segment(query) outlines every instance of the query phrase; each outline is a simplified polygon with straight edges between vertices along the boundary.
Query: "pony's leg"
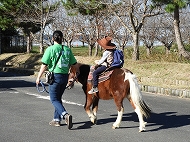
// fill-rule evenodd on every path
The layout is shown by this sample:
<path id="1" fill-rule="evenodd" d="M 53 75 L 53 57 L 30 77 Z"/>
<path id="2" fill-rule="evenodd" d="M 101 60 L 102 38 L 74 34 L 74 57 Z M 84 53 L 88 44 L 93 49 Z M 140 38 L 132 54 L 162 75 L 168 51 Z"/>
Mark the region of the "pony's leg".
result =
<path id="1" fill-rule="evenodd" d="M 143 116 L 141 112 L 139 107 L 137 105 L 135 111 L 137 113 L 140 125 L 139 123 L 140 127 L 139 125 L 139 132 L 145 131 L 145 126 L 147 122 L 146 123 L 143 119 Z"/>
<path id="2" fill-rule="evenodd" d="M 95 125 L 97 122 L 97 115 L 98 107 L 99 99 L 96 97 L 94 97 L 93 102 L 92 111 L 94 116 L 95 116 L 93 121 Z M 92 121 L 91 120 L 91 122 L 92 122 Z"/>
<path id="3" fill-rule="evenodd" d="M 130 102 L 132 106 L 137 114 L 139 121 L 139 132 L 145 131 L 145 126 L 147 122 L 146 123 L 143 119 L 143 114 L 142 114 L 140 109 L 139 106 L 135 105 L 132 100 L 133 99 L 129 99 Z"/>
<path id="4" fill-rule="evenodd" d="M 88 95 L 90 96 L 87 96 L 85 107 L 84 107 L 87 114 L 90 119 L 91 123 L 94 124 L 96 123 L 96 117 L 93 112 L 92 112 L 90 108 L 92 104 L 93 100 L 92 99 L 92 95 Z"/>
<path id="5" fill-rule="evenodd" d="M 119 127 L 121 123 L 122 118 L 124 110 L 124 108 L 122 106 L 119 112 L 118 110 L 118 115 L 116 120 L 113 124 L 112 128 L 114 129 L 119 128 Z"/>

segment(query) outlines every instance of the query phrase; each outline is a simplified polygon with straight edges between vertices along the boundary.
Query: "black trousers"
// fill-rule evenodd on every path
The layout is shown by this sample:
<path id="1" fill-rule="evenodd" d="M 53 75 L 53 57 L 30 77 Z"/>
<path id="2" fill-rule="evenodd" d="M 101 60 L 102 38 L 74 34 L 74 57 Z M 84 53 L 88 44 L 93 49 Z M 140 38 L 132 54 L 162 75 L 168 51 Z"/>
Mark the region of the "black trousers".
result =
<path id="1" fill-rule="evenodd" d="M 93 86 L 94 88 L 98 86 L 98 80 L 99 74 L 100 74 L 105 71 L 107 67 L 103 65 L 99 67 L 93 72 Z"/>

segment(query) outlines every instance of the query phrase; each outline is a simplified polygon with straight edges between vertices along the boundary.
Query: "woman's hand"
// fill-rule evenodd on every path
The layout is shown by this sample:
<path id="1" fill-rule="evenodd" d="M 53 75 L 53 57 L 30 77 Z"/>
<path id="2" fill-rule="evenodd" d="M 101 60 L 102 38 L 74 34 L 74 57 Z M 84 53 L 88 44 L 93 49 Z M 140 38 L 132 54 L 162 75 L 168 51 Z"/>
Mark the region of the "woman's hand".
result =
<path id="1" fill-rule="evenodd" d="M 36 85 L 38 85 L 40 83 L 40 79 L 42 75 L 47 68 L 47 65 L 42 64 L 40 70 L 38 74 L 38 76 L 36 80 Z"/>
<path id="2" fill-rule="evenodd" d="M 40 79 L 38 77 L 36 80 L 36 84 L 37 86 L 40 82 Z"/>

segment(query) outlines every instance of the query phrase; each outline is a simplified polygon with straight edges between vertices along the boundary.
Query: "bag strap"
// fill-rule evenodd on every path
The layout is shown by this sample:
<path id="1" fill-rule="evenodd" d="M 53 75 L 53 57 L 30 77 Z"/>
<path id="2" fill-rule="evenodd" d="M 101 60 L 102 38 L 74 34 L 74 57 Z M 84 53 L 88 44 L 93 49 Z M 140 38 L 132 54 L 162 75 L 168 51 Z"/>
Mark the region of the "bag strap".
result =
<path id="1" fill-rule="evenodd" d="M 57 63 L 58 63 L 59 60 L 63 49 L 63 44 L 62 46 L 62 50 L 61 50 L 57 59 L 53 68 L 52 72 L 53 72 L 55 68 Z"/>

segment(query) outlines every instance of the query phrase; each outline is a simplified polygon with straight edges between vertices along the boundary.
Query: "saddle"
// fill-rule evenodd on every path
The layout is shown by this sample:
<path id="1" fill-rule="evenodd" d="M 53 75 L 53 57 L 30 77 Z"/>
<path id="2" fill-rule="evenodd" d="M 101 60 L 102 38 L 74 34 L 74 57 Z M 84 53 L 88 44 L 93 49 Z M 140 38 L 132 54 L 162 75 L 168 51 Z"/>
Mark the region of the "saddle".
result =
<path id="1" fill-rule="evenodd" d="M 107 69 L 102 73 L 100 74 L 98 79 L 98 83 L 105 81 L 109 79 L 113 71 L 113 68 L 112 70 L 108 68 L 109 69 Z M 92 66 L 91 65 L 90 70 L 88 77 L 88 82 L 92 82 L 93 78 L 93 73 L 95 69 L 94 70 L 94 66 Z"/>

